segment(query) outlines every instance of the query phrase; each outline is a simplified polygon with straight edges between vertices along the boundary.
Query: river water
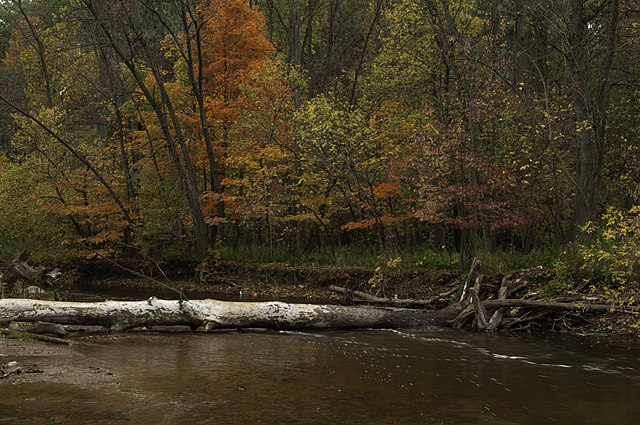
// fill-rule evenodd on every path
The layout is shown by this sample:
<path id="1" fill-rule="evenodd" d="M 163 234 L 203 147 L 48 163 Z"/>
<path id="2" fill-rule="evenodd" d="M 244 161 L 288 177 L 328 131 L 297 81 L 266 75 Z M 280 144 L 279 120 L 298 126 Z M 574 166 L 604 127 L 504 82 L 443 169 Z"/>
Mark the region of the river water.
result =
<path id="1" fill-rule="evenodd" d="M 99 388 L 47 383 L 0 386 L 0 423 L 23 424 L 428 424 L 640 424 L 640 345 L 637 340 L 582 338 L 557 335 L 541 336 L 470 333 L 433 328 L 401 331 L 381 330 L 376 331 L 286 332 L 255 332 L 207 334 L 127 334 L 75 347 L 82 356 L 110 366 L 111 372 L 123 382 Z"/>

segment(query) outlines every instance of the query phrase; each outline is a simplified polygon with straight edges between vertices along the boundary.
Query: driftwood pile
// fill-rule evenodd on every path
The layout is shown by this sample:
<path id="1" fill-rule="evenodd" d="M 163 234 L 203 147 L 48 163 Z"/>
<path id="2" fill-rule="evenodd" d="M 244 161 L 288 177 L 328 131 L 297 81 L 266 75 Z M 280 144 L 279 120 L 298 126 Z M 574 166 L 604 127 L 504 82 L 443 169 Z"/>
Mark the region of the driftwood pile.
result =
<path id="1" fill-rule="evenodd" d="M 44 285 L 51 286 L 56 283 L 56 282 L 62 274 L 58 268 L 52 269 L 30 265 L 27 260 L 30 254 L 27 252 L 23 252 L 8 264 L 6 266 L 3 275 L 3 280 L 7 283 L 12 284 L 22 280 L 24 283 L 31 284 L 39 283 Z"/>
<path id="2" fill-rule="evenodd" d="M 541 279 L 548 278 L 541 267 L 517 271 L 506 275 L 500 279 L 499 283 L 490 282 L 481 270 L 481 262 L 475 259 L 463 284 L 424 300 L 412 299 L 382 298 L 360 291 L 333 286 L 329 290 L 346 295 L 351 302 L 414 308 L 432 308 L 448 300 L 449 305 L 439 311 L 453 316 L 446 324 L 459 330 L 470 325 L 475 330 L 490 331 L 498 330 L 519 331 L 528 331 L 534 329 L 559 330 L 572 330 L 585 323 L 589 313 L 605 313 L 640 314 L 639 307 L 622 307 L 611 304 L 598 302 L 597 298 L 578 295 L 556 299 L 547 299 L 540 295 L 536 289 Z"/>

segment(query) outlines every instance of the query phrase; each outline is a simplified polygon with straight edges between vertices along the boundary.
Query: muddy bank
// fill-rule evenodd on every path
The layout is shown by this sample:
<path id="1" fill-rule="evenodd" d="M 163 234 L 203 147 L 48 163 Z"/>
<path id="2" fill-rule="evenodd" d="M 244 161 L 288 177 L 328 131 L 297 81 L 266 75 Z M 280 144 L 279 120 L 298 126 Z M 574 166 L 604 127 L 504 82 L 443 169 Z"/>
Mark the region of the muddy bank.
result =
<path id="1" fill-rule="evenodd" d="M 316 303 L 337 303 L 347 301 L 344 296 L 327 290 L 332 285 L 368 292 L 379 297 L 392 297 L 421 299 L 429 297 L 440 292 L 443 287 L 456 283 L 458 272 L 450 270 L 404 272 L 391 270 L 376 278 L 373 270 L 366 268 L 325 266 L 321 265 L 305 266 L 295 266 L 279 263 L 255 265 L 230 262 L 219 262 L 214 265 L 210 264 L 198 268 L 189 274 L 182 269 L 177 272 L 168 273 L 169 280 L 155 274 L 150 276 L 194 298 L 213 297 L 222 297 L 228 299 L 243 298 L 266 300 L 302 301 Z M 116 290 L 124 288 L 140 290 L 175 296 L 175 293 L 149 279 L 145 279 L 117 270 L 109 270 L 104 264 L 98 267 L 84 270 L 68 288 L 92 289 L 107 288 Z"/>
<path id="2" fill-rule="evenodd" d="M 440 309 L 459 300 L 468 277 L 452 270 L 430 270 L 406 272 L 395 270 L 387 270 L 377 274 L 369 268 L 324 266 L 320 265 L 296 266 L 279 263 L 256 265 L 219 261 L 202 265 L 188 276 L 185 270 L 173 271 L 167 275 L 176 277 L 169 280 L 155 274 L 151 279 L 145 279 L 102 265 L 81 271 L 73 286 L 65 288 L 58 293 L 59 299 L 71 301 L 86 301 L 91 299 L 78 299 L 78 290 L 81 297 L 92 293 L 98 300 L 103 298 L 138 300 L 154 295 L 163 298 L 177 298 L 181 292 L 191 299 L 211 298 L 252 301 L 274 300 L 296 302 L 336 304 L 352 304 L 357 301 L 351 296 L 330 291 L 329 286 L 334 285 L 388 299 L 394 298 L 423 300 L 454 290 L 450 295 L 425 308 Z M 640 334 L 639 317 L 635 315 L 587 311 L 551 311 L 538 315 L 539 311 L 527 312 L 517 308 L 505 310 L 505 323 L 509 321 L 516 324 L 518 329 L 530 332 L 551 331 L 578 334 Z M 511 297 L 516 298 L 545 301 L 544 288 L 553 276 L 553 271 L 539 267 L 506 275 L 484 275 L 480 268 L 478 274 L 483 282 L 477 287 L 480 300 L 496 300 L 503 282 L 507 276 L 512 282 Z M 584 284 L 581 290 L 552 296 L 554 301 L 607 304 L 606 295 L 592 292 Z"/>
<path id="3" fill-rule="evenodd" d="M 16 361 L 18 370 L 1 379 L 0 384 L 21 384 L 52 383 L 79 386 L 89 388 L 99 385 L 105 385 L 117 388 L 122 377 L 116 376 L 110 369 L 108 364 L 88 358 L 79 353 L 72 347 L 29 340 L 11 338 L 0 334 L 0 365 L 7 369 L 6 364 Z M 72 339 L 77 344 L 88 344 L 97 338 L 118 338 L 117 334 L 107 336 L 94 336 Z"/>
<path id="4" fill-rule="evenodd" d="M 340 269 L 326 266 L 301 267 L 282 264 L 250 265 L 220 262 L 213 267 L 199 270 L 194 278 L 178 280 L 170 283 L 194 298 L 213 297 L 237 299 L 275 300 L 349 304 L 355 303 L 352 297 L 330 291 L 329 286 L 334 285 L 384 298 L 428 299 L 456 288 L 460 290 L 426 308 L 441 309 L 459 300 L 465 281 L 469 277 L 452 270 L 411 272 L 387 271 L 377 278 L 372 270 L 361 268 Z M 586 311 L 548 311 L 522 329 L 529 332 L 553 331 L 581 335 L 640 335 L 639 315 Z M 553 276 L 553 270 L 538 267 L 504 275 L 484 275 L 480 268 L 477 274 L 483 278 L 477 294 L 483 301 L 499 298 L 499 290 L 505 278 L 511 279 L 515 288 L 512 297 L 545 301 L 545 286 Z M 554 294 L 553 301 L 607 303 L 605 294 L 591 291 L 584 285 L 582 289 L 571 292 Z M 153 283 L 138 279 L 111 279 L 97 281 L 97 285 L 106 285 L 153 288 Z M 517 322 L 521 320 L 522 309 L 507 309 L 504 316 Z"/>
<path id="5" fill-rule="evenodd" d="M 104 360 L 82 354 L 82 346 L 110 339 L 119 339 L 118 335 L 91 336 L 73 339 L 76 345 L 69 347 L 34 341 L 10 339 L 0 335 L 0 365 L 7 367 L 7 363 L 16 362 L 21 373 L 12 373 L 4 378 L 0 378 L 0 423 L 9 423 L 13 425 L 50 424 L 152 424 L 165 423 L 171 417 L 170 408 L 178 403 L 168 397 L 160 397 L 132 384 L 126 373 L 122 371 L 118 362 Z M 144 340 L 144 335 L 135 335 L 140 340 Z"/>

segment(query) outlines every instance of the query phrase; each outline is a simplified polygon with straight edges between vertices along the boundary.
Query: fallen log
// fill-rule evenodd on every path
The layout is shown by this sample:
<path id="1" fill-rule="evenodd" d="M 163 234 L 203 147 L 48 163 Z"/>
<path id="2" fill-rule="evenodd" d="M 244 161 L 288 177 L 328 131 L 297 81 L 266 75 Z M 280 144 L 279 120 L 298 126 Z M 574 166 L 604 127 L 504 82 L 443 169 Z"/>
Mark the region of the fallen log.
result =
<path id="1" fill-rule="evenodd" d="M 22 252 L 19 256 L 14 259 L 6 268 L 4 275 L 4 280 L 11 285 L 19 280 L 29 283 L 40 282 L 48 284 L 50 286 L 59 279 L 62 273 L 57 269 L 47 269 L 43 267 L 35 267 L 30 265 L 27 261 L 30 254 L 27 252 Z"/>
<path id="2" fill-rule="evenodd" d="M 480 259 L 474 258 L 472 262 L 470 270 L 464 283 L 459 302 L 463 307 L 467 307 L 470 302 L 469 289 L 473 287 L 478 292 L 479 292 L 481 284 L 484 278 L 484 274 L 481 271 L 481 264 Z"/>
<path id="3" fill-rule="evenodd" d="M 454 288 L 427 299 L 416 299 L 384 298 L 375 296 L 367 293 L 338 286 L 331 285 L 327 288 L 333 292 L 340 293 L 349 296 L 353 301 L 402 307 L 414 307 L 423 308 L 445 300 L 459 290 L 457 284 Z"/>
<path id="4" fill-rule="evenodd" d="M 495 330 L 500 326 L 504 315 L 504 307 L 498 307 L 494 312 L 490 319 L 487 320 L 487 312 L 485 307 L 482 303 L 479 296 L 479 281 L 477 286 L 468 289 L 469 295 L 475 314 L 477 328 L 481 330 Z M 519 278 L 512 281 L 515 272 L 503 277 L 498 294 L 498 300 L 505 300 L 507 297 L 515 288 L 511 287 L 520 283 L 523 278 Z"/>
<path id="5" fill-rule="evenodd" d="M 7 283 L 15 283 L 17 280 L 22 279 L 28 282 L 34 282 L 38 275 L 38 270 L 28 264 L 27 261 L 30 253 L 23 252 L 10 263 L 4 277 Z"/>
<path id="6" fill-rule="evenodd" d="M 63 336 L 68 333 L 61 324 L 57 324 L 38 321 L 39 322 L 13 322 L 9 325 L 8 330 L 10 331 L 27 333 L 32 334 L 49 334 L 59 336 Z"/>
<path id="7" fill-rule="evenodd" d="M 229 328 L 311 329 L 350 328 L 392 328 L 443 324 L 453 317 L 444 317 L 436 312 L 397 310 L 390 309 L 328 305 L 294 304 L 279 302 L 238 302 L 211 300 L 193 300 L 189 301 L 163 300 L 152 297 L 145 301 L 109 301 L 92 303 L 47 301 L 23 299 L 0 299 L 0 322 L 10 322 L 14 321 L 29 322 L 41 321 L 66 325 L 98 325 L 120 330 L 143 327 L 187 325 L 194 329 L 202 326 L 205 331 Z"/>
<path id="8" fill-rule="evenodd" d="M 591 312 L 605 312 L 614 313 L 637 314 L 640 312 L 640 308 L 636 307 L 622 307 L 611 304 L 597 304 L 585 302 L 566 302 L 520 299 L 501 299 L 489 300 L 482 302 L 476 297 L 474 302 L 460 313 L 453 322 L 453 327 L 458 329 L 463 327 L 471 318 L 476 317 L 479 323 L 484 323 L 484 329 L 491 330 L 497 328 L 497 325 L 493 328 L 486 326 L 492 321 L 487 319 L 487 310 L 493 310 L 505 308 L 521 308 L 574 311 Z"/>

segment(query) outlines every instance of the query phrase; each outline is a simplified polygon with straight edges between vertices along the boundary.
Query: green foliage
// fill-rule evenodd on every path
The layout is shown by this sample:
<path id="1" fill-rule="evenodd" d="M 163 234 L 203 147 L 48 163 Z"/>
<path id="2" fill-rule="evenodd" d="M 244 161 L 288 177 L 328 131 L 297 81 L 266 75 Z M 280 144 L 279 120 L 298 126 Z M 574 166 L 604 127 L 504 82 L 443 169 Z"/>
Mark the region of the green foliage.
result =
<path id="1" fill-rule="evenodd" d="M 527 253 L 515 251 L 494 250 L 492 251 L 481 251 L 476 255 L 482 264 L 483 269 L 490 274 L 505 274 L 517 270 L 526 269 L 538 266 L 548 267 L 552 265 L 553 259 L 558 254 L 556 249 L 550 249 L 546 250 L 536 250 Z"/>
<path id="2" fill-rule="evenodd" d="M 249 263 L 282 263 L 296 265 L 333 265 L 341 267 L 350 267 L 350 266 L 371 268 L 375 266 L 377 258 L 368 251 L 356 248 L 346 247 L 336 249 L 334 253 L 330 251 L 316 252 L 293 256 L 290 252 L 280 247 L 271 248 L 254 244 L 238 246 L 236 249 L 226 246 L 220 248 L 220 258 L 227 260 Z"/>
<path id="3" fill-rule="evenodd" d="M 12 332 L 5 337 L 8 339 L 16 340 L 31 341 L 37 341 L 37 338 L 33 335 L 28 333 L 18 332 Z"/>
<path id="4" fill-rule="evenodd" d="M 400 264 L 402 260 L 400 256 L 394 258 L 387 259 L 384 257 L 380 257 L 378 266 L 374 269 L 374 275 L 370 278 L 368 282 L 370 286 L 374 289 L 380 287 L 380 289 L 384 290 L 385 274 L 387 274 L 398 269 L 398 265 Z"/>
<path id="5" fill-rule="evenodd" d="M 6 258 L 13 258 L 22 251 L 29 251 L 33 260 L 40 262 L 54 263 L 62 261 L 72 256 L 73 247 L 68 244 L 67 237 L 71 232 L 69 225 L 60 218 L 48 212 L 46 207 L 39 201 L 39 197 L 51 197 L 55 195 L 37 182 L 40 176 L 38 171 L 41 164 L 37 157 L 30 156 L 20 163 L 10 163 L 4 157 L 0 156 L 0 227 L 0 254 Z"/>
<path id="6" fill-rule="evenodd" d="M 580 253 L 584 263 L 583 269 L 594 283 L 596 288 L 601 287 L 610 299 L 625 303 L 636 302 L 638 290 L 640 286 L 640 206 L 635 206 L 625 211 L 610 206 L 597 224 L 590 222 L 584 226 L 583 231 L 592 237 L 590 241 L 579 246 Z"/>
<path id="7" fill-rule="evenodd" d="M 368 198 L 365 186 L 376 184 L 376 169 L 379 165 L 379 152 L 372 140 L 370 130 L 362 111 L 348 111 L 344 105 L 331 102 L 327 97 L 319 96 L 308 103 L 294 114 L 300 144 L 298 148 L 302 170 L 298 184 L 303 193 L 320 195 L 325 194 L 334 194 L 338 199 L 326 197 L 321 201 L 303 198 L 302 203 L 312 205 L 323 202 L 317 209 L 356 204 L 359 200 Z M 337 184 L 341 191 L 332 190 Z"/>
<path id="8" fill-rule="evenodd" d="M 304 254 L 294 256 L 285 250 L 280 248 L 270 249 L 266 247 L 253 245 L 244 245 L 233 249 L 227 246 L 220 247 L 220 258 L 226 260 L 249 263 L 281 263 L 295 265 L 335 266 L 341 268 L 348 268 L 353 267 L 370 269 L 375 271 L 378 267 L 382 269 L 395 270 L 402 272 L 422 272 L 426 270 L 456 270 L 458 266 L 459 256 L 436 252 L 427 248 L 420 249 L 413 253 L 395 251 L 391 250 L 382 255 L 374 255 L 368 250 L 348 246 L 336 248 L 334 252 L 329 251 Z"/>
<path id="9" fill-rule="evenodd" d="M 457 255 L 451 255 L 446 252 L 436 252 L 430 249 L 424 249 L 417 253 L 413 256 L 419 258 L 415 263 L 416 266 L 429 270 L 454 270 L 459 268 L 460 257 Z M 408 258 L 407 261 L 411 261 Z"/>
<path id="10" fill-rule="evenodd" d="M 25 251 L 25 248 L 21 242 L 17 240 L 13 239 L 7 239 L 5 240 L 0 240 L 0 258 L 7 259 L 14 258 L 21 252 Z"/>
<path id="11" fill-rule="evenodd" d="M 552 261 L 552 267 L 554 272 L 552 277 L 540 290 L 541 295 L 549 297 L 559 294 L 570 292 L 581 280 L 580 266 L 581 260 L 576 250 L 571 248 L 563 251 L 561 255 Z"/>
<path id="12" fill-rule="evenodd" d="M 143 173 L 138 205 L 140 209 L 141 223 L 136 232 L 136 241 L 143 250 L 152 256 L 167 261 L 174 261 L 187 256 L 190 249 L 189 225 L 186 221 L 185 212 L 185 202 L 178 188 L 169 184 L 164 184 L 152 175 Z"/>

